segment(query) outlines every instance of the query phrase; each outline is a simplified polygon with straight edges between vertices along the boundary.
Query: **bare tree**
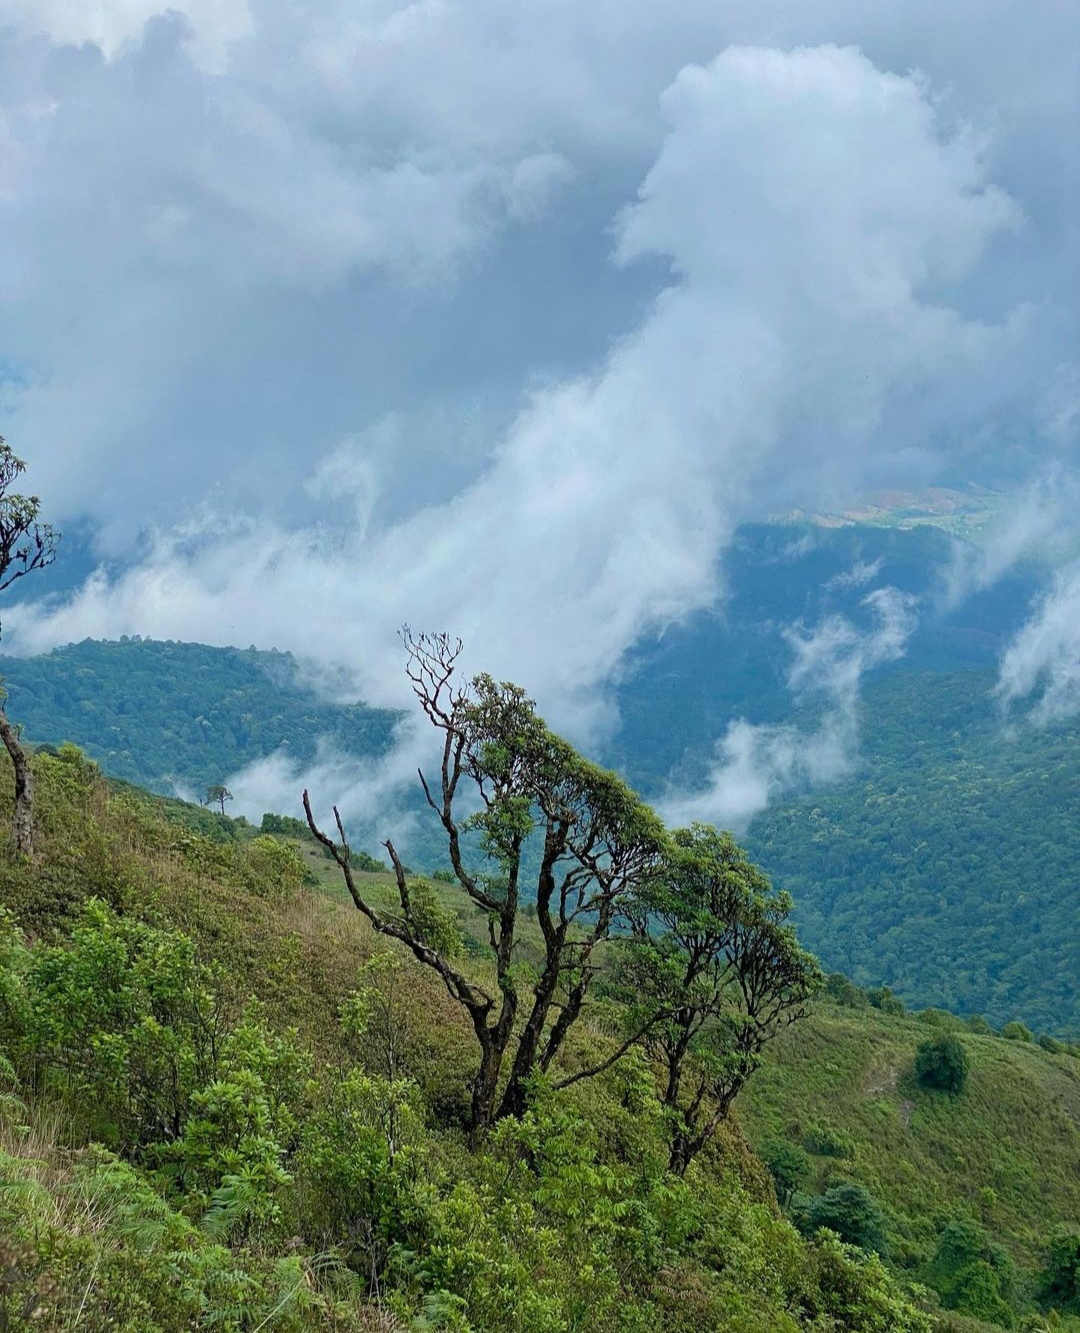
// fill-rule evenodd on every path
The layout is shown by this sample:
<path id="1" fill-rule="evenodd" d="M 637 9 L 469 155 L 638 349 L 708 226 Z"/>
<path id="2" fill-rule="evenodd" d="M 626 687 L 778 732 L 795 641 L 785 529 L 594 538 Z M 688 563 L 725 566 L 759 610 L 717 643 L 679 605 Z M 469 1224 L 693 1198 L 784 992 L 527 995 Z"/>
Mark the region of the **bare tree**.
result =
<path id="1" fill-rule="evenodd" d="M 409 878 L 392 840 L 385 843 L 395 875 L 398 903 L 394 913 L 378 913 L 363 895 L 352 872 L 348 843 L 339 813 L 333 810 L 341 843 L 336 843 L 316 825 L 307 791 L 303 799 L 310 829 L 336 859 L 355 905 L 379 931 L 403 942 L 420 962 L 433 969 L 469 1015 L 481 1054 L 472 1085 L 471 1129 L 475 1140 L 498 1116 L 522 1112 L 531 1075 L 550 1069 L 581 1013 L 597 968 L 596 949 L 610 934 L 621 906 L 655 871 L 665 855 L 665 830 L 656 815 L 615 775 L 588 762 L 544 724 L 522 689 L 481 674 L 463 685 L 453 679 L 462 644 L 444 635 L 414 635 L 405 627 L 409 679 L 423 712 L 441 736 L 441 762 L 435 783 L 419 772 L 426 801 L 441 823 L 458 891 L 486 914 L 494 987 L 475 981 L 429 943 L 411 900 Z M 521 902 L 535 900 L 543 956 L 534 981 L 523 982 L 515 958 Z M 556 1087 L 586 1077 L 613 1063 L 642 1035 L 637 1032 L 598 1065 L 564 1077 Z M 512 1050 L 511 1067 L 503 1083 L 504 1067 Z"/>
<path id="2" fill-rule="evenodd" d="M 11 492 L 11 486 L 26 467 L 0 436 L 0 593 L 28 573 L 51 564 L 54 559 L 59 536 L 50 525 L 38 522 L 40 503 L 36 496 L 25 496 Z M 28 855 L 33 853 L 34 777 L 30 761 L 20 741 L 18 729 L 11 724 L 0 704 L 0 737 L 12 761 L 15 776 L 14 809 L 12 836 L 15 851 Z M 7 698 L 0 692 L 0 701 Z"/>

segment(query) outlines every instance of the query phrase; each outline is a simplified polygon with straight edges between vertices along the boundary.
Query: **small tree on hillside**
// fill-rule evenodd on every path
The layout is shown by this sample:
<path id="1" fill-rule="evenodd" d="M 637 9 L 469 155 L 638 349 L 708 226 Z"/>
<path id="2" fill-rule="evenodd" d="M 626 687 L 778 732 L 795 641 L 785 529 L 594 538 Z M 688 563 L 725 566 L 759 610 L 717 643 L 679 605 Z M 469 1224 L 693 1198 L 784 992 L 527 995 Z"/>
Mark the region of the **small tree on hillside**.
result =
<path id="1" fill-rule="evenodd" d="M 796 1192 L 812 1171 L 810 1159 L 801 1147 L 785 1139 L 774 1139 L 765 1145 L 760 1153 L 761 1159 L 773 1178 L 778 1202 L 785 1208 L 790 1206 Z"/>
<path id="2" fill-rule="evenodd" d="M 807 1213 L 807 1224 L 811 1232 L 824 1227 L 834 1232 L 844 1241 L 868 1251 L 874 1251 L 884 1256 L 888 1252 L 885 1217 L 876 1199 L 861 1185 L 854 1183 L 843 1183 L 832 1187 L 812 1201 Z"/>
<path id="3" fill-rule="evenodd" d="M 11 487 L 26 467 L 0 436 L 0 593 L 28 573 L 51 564 L 54 559 L 59 536 L 50 525 L 38 522 L 40 503 L 37 497 L 12 493 Z M 33 819 L 34 783 L 31 765 L 19 739 L 18 731 L 11 724 L 2 705 L 4 694 L 0 689 L 0 736 L 13 763 L 15 778 L 15 796 L 13 826 L 13 844 L 18 853 L 29 854 L 33 853 Z"/>
<path id="4" fill-rule="evenodd" d="M 969 1059 L 963 1043 L 952 1033 L 939 1038 L 922 1042 L 917 1049 L 915 1061 L 915 1071 L 918 1082 L 924 1087 L 944 1091 L 958 1096 L 965 1088 L 969 1071 Z"/>
<path id="5" fill-rule="evenodd" d="M 219 784 L 207 785 L 204 804 L 219 803 L 221 814 L 225 815 L 225 803 L 233 799 L 232 794 L 226 786 Z"/>
<path id="6" fill-rule="evenodd" d="M 787 921 L 793 906 L 789 895 L 777 893 L 730 835 L 700 824 L 671 834 L 673 846 L 658 875 L 627 904 L 626 916 L 634 936 L 626 951 L 621 982 L 644 1024 L 646 1048 L 662 1069 L 663 1099 L 672 1127 L 670 1169 L 680 1175 L 713 1136 L 741 1089 L 757 1067 L 765 1044 L 807 1012 L 807 1002 L 824 981 L 817 961 L 800 947 Z"/>
<path id="7" fill-rule="evenodd" d="M 453 680 L 461 645 L 444 635 L 414 635 L 406 628 L 402 635 L 408 651 L 408 674 L 421 708 L 440 736 L 441 762 L 436 782 L 419 773 L 425 798 L 441 824 L 458 893 L 485 913 L 494 986 L 473 979 L 429 937 L 415 903 L 409 877 L 391 840 L 384 842 L 395 874 L 398 903 L 392 912 L 377 911 L 356 882 L 342 820 L 334 808 L 340 842 L 335 842 L 317 826 L 307 791 L 302 798 L 311 831 L 337 861 L 355 905 L 378 931 L 404 942 L 419 962 L 433 969 L 469 1015 L 479 1048 L 479 1062 L 472 1084 L 471 1128 L 474 1139 L 499 1116 L 522 1112 L 531 1075 L 549 1070 L 581 1014 L 596 971 L 598 946 L 609 937 L 620 910 L 640 886 L 655 874 L 666 853 L 666 834 L 660 820 L 617 776 L 588 762 L 544 724 L 531 701 L 519 687 L 481 675 L 460 685 Z M 517 961 L 521 898 L 534 898 L 542 952 L 534 977 L 526 979 Z M 560 1087 L 612 1065 L 641 1035 L 636 1031 L 602 1062 L 557 1081 Z M 465 846 L 470 844 L 485 872 L 473 867 Z"/>

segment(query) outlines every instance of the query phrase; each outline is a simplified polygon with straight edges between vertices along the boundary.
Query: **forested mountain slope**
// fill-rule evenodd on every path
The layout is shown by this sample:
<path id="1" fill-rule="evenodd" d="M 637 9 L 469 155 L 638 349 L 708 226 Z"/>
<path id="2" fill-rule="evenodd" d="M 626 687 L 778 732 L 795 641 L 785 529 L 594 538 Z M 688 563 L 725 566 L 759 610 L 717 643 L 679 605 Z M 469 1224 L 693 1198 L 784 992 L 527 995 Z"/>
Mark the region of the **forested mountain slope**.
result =
<path id="1" fill-rule="evenodd" d="M 373 933 L 345 896 L 334 867 L 311 842 L 259 836 L 244 823 L 105 783 L 75 751 L 38 755 L 39 845 L 33 862 L 0 855 L 0 1312 L 9 1328 L 142 1333 L 323 1329 L 344 1333 L 890 1333 L 992 1333 L 993 1328 L 1075 1329 L 1069 1224 L 1080 1201 L 1080 1059 L 974 1031 L 945 1015 L 902 1017 L 840 982 L 770 1050 L 717 1141 L 682 1182 L 664 1172 L 663 1126 L 649 1069 L 636 1058 L 554 1095 L 539 1089 L 524 1122 L 505 1121 L 482 1148 L 468 1152 L 459 1118 L 471 1058 L 468 1025 L 431 972 Z M 918 1043 L 954 1027 L 971 1066 L 959 1095 L 923 1089 L 911 1072 Z M 610 1019 L 584 1028 L 572 1062 L 611 1048 Z M 462 917 L 464 956 L 482 969 L 484 921 Z M 865 1252 L 812 1233 L 820 1217 L 859 1237 Z M 366 876 L 368 891 L 392 899 L 390 877 Z M 783 1210 L 745 1135 L 771 1164 Z"/>
<path id="2" fill-rule="evenodd" d="M 995 658 L 1027 614 L 1038 571 L 1024 568 L 952 610 L 942 610 L 941 589 L 954 547 L 941 531 L 852 527 L 829 530 L 793 523 L 746 528 L 731 554 L 727 572 L 731 595 L 716 614 L 702 614 L 634 652 L 616 692 L 623 725 L 603 756 L 654 800 L 674 784 L 690 791 L 702 778 L 731 719 L 775 723 L 800 707 L 784 682 L 792 658 L 784 628 L 838 614 L 864 624 L 867 588 L 891 585 L 919 599 L 919 620 L 902 659 L 863 682 L 860 764 L 851 779 L 767 811 L 749 831 L 750 846 L 765 869 L 795 894 L 800 928 L 828 966 L 846 971 L 867 985 L 890 984 L 908 1003 L 945 1005 L 1003 1022 L 1016 1016 L 1041 1032 L 1074 1033 L 1080 1020 L 1075 960 L 1080 954 L 1080 914 L 1075 907 L 1080 876 L 1080 761 L 1072 726 L 1005 728 L 991 698 Z M 85 642 L 36 658 L 0 658 L 10 694 L 9 710 L 33 742 L 75 741 L 113 774 L 161 791 L 203 792 L 253 761 L 282 750 L 301 764 L 314 758 L 321 741 L 347 754 L 376 757 L 390 745 L 395 715 L 363 706 L 325 703 L 308 690 L 288 654 L 134 640 L 112 644 Z M 408 857 L 432 870 L 441 863 L 438 844 L 414 835 Z M 382 828 L 357 832 L 358 842 L 387 836 Z"/>
<path id="3" fill-rule="evenodd" d="M 861 768 L 853 780 L 767 811 L 752 826 L 746 842 L 776 881 L 795 895 L 799 927 L 811 947 L 865 985 L 890 984 L 908 1003 L 984 1013 L 996 1025 L 1017 1017 L 1041 1031 L 1077 1034 L 1080 1027 L 1080 729 L 1071 722 L 1040 728 L 1023 724 L 1006 732 L 990 695 L 994 678 L 987 673 L 896 673 L 877 679 L 866 690 Z"/>
<path id="4" fill-rule="evenodd" d="M 287 653 L 144 640 L 137 637 L 116 642 L 83 641 L 35 658 L 0 658 L 0 671 L 9 694 L 9 711 L 35 743 L 75 742 L 113 775 L 165 793 L 182 788 L 200 797 L 206 785 L 222 783 L 247 764 L 283 749 L 300 764 L 314 759 L 320 740 L 348 753 L 377 756 L 390 745 L 396 715 L 361 704 L 328 704 L 301 679 L 295 660 Z"/>

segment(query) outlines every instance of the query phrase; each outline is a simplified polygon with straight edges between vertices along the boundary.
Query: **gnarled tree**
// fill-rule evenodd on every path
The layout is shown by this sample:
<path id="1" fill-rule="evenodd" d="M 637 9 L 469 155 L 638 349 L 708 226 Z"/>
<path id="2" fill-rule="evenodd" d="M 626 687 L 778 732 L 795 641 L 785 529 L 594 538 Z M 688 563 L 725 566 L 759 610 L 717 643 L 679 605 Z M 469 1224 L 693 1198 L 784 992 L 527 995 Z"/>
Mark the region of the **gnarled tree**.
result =
<path id="1" fill-rule="evenodd" d="M 657 816 L 614 774 L 591 764 L 546 726 L 521 688 L 480 675 L 461 685 L 453 680 L 461 645 L 444 635 L 413 635 L 405 629 L 409 677 L 422 710 L 442 737 L 438 780 L 419 774 L 426 800 L 441 823 L 457 889 L 486 915 L 494 986 L 479 983 L 431 944 L 411 900 L 409 878 L 392 840 L 385 843 L 396 878 L 398 903 L 394 913 L 378 913 L 356 883 L 341 817 L 334 811 L 341 843 L 336 843 L 316 825 L 307 792 L 303 801 L 310 829 L 336 859 L 354 902 L 377 930 L 403 942 L 420 962 L 433 969 L 469 1015 L 481 1054 L 472 1085 L 471 1126 L 474 1138 L 500 1116 L 522 1112 L 530 1075 L 550 1069 L 582 1011 L 597 967 L 597 950 L 639 886 L 654 877 L 666 854 L 666 833 Z M 533 979 L 525 980 L 515 962 L 522 904 L 534 900 L 543 951 Z M 641 1035 L 638 1031 L 594 1068 L 581 1069 L 557 1082 L 561 1086 L 610 1066 Z"/>
<path id="2" fill-rule="evenodd" d="M 773 892 L 768 880 L 730 835 L 700 824 L 671 834 L 672 852 L 653 881 L 630 901 L 625 914 L 633 936 L 626 944 L 621 983 L 632 1005 L 646 1020 L 644 1043 L 662 1073 L 662 1099 L 671 1123 L 670 1169 L 681 1176 L 727 1116 L 734 1099 L 758 1065 L 762 1048 L 781 1030 L 806 1014 L 807 1002 L 823 981 L 817 961 L 800 947 L 787 920 L 793 907 L 789 895 Z"/>
<path id="3" fill-rule="evenodd" d="M 0 593 L 28 573 L 46 566 L 53 561 L 59 536 L 50 525 L 38 522 L 40 503 L 37 497 L 12 493 L 11 486 L 26 467 L 0 436 Z M 33 819 L 34 783 L 32 767 L 19 739 L 18 731 L 10 722 L 2 705 L 5 696 L 0 690 L 0 737 L 12 761 L 15 778 L 15 794 L 13 824 L 13 844 L 17 852 L 30 855 L 33 850 Z"/>

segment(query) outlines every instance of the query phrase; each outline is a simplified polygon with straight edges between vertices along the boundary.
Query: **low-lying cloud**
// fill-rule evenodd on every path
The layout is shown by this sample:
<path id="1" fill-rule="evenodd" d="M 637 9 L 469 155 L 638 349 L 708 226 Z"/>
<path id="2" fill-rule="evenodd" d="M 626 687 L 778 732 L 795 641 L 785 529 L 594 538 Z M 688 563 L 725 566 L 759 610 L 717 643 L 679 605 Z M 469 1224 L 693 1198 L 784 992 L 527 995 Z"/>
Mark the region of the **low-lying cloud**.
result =
<path id="1" fill-rule="evenodd" d="M 705 785 L 694 793 L 670 793 L 660 807 L 669 822 L 685 825 L 699 820 L 743 832 L 752 819 L 776 800 L 850 776 L 858 762 L 860 685 L 866 672 L 902 656 L 917 619 L 914 598 L 888 586 L 870 593 L 862 602 L 874 623 L 862 630 L 844 616 L 832 615 L 813 629 L 793 626 L 785 636 L 795 656 L 786 680 L 797 702 L 822 704 L 819 720 L 811 730 L 792 724 L 755 724 L 735 719 L 717 745 L 714 763 Z"/>
<path id="2" fill-rule="evenodd" d="M 1012 710 L 1031 700 L 1027 716 L 1035 724 L 1045 724 L 1072 716 L 1080 711 L 1080 561 L 1074 561 L 1057 573 L 1048 592 L 1040 599 L 1029 621 L 1006 648 L 1001 661 L 996 695 L 1004 710 Z"/>

